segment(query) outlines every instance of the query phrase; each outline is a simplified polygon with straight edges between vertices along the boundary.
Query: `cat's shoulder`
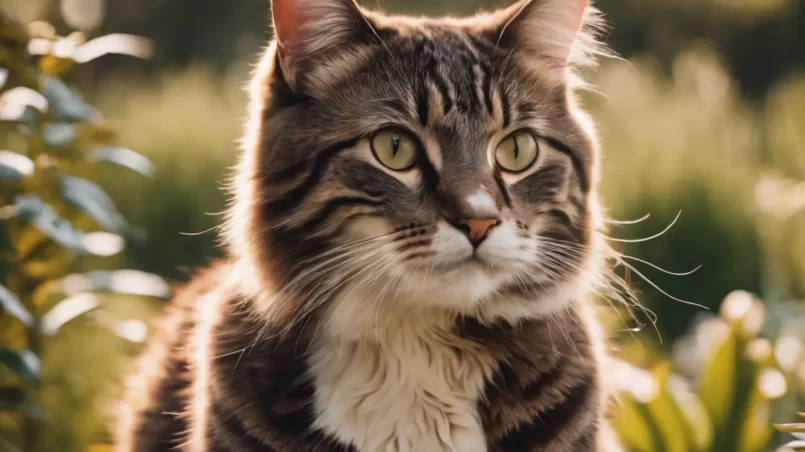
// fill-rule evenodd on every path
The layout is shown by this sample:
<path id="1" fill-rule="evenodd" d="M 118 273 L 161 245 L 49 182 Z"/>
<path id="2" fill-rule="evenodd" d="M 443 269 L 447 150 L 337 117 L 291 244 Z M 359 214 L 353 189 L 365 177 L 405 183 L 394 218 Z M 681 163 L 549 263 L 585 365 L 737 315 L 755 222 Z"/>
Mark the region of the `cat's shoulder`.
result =
<path id="1" fill-rule="evenodd" d="M 174 285 L 174 295 L 161 309 L 161 313 L 152 324 L 149 341 L 134 364 L 135 370 L 125 382 L 125 391 L 121 408 L 118 412 L 118 422 L 116 436 L 116 452 L 175 450 L 190 429 L 189 420 L 185 413 L 193 396 L 191 389 L 193 378 L 189 346 L 199 319 L 199 314 L 210 308 L 205 304 L 224 284 L 231 271 L 228 262 L 221 259 L 196 272 L 188 283 Z"/>

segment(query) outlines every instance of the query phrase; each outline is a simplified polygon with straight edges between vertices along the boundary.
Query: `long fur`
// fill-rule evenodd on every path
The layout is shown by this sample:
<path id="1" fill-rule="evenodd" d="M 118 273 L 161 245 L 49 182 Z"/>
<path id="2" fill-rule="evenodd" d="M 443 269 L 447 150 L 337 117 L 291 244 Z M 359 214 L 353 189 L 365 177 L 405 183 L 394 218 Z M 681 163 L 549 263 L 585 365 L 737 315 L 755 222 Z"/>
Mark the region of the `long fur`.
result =
<path id="1" fill-rule="evenodd" d="M 507 9 L 466 18 L 418 18 L 390 16 L 360 8 L 351 0 L 275 0 L 275 38 L 262 57 L 251 84 L 250 118 L 231 191 L 233 195 L 223 234 L 230 256 L 200 276 L 172 302 L 165 325 L 143 357 L 139 374 L 133 377 L 119 430 L 117 451 L 353 451 L 550 452 L 619 451 L 606 423 L 607 389 L 600 371 L 606 356 L 590 298 L 602 285 L 601 214 L 597 196 L 599 150 L 593 126 L 573 99 L 580 68 L 590 66 L 602 48 L 593 37 L 601 16 L 583 0 L 524 0 Z M 538 153 L 518 172 L 496 163 L 499 146 L 512 138 L 533 139 Z M 377 153 L 401 141 L 415 151 L 410 168 L 394 170 Z"/>

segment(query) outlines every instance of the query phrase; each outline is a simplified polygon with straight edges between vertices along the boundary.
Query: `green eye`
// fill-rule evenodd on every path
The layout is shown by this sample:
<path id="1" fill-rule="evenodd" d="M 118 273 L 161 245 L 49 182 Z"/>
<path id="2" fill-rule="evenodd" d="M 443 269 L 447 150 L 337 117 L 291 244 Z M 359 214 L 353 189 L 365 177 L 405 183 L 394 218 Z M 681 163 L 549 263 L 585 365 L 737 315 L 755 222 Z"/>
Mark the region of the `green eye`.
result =
<path id="1" fill-rule="evenodd" d="M 419 148 L 417 140 L 408 133 L 397 129 L 385 129 L 376 133 L 372 138 L 370 143 L 373 154 L 377 160 L 385 166 L 393 170 L 401 171 L 410 168 L 415 162 Z"/>
<path id="2" fill-rule="evenodd" d="M 535 161 L 538 155 L 539 147 L 533 135 L 526 131 L 519 131 L 510 135 L 498 144 L 495 153 L 495 158 L 497 163 L 503 170 L 511 172 L 522 172 L 531 166 Z"/>

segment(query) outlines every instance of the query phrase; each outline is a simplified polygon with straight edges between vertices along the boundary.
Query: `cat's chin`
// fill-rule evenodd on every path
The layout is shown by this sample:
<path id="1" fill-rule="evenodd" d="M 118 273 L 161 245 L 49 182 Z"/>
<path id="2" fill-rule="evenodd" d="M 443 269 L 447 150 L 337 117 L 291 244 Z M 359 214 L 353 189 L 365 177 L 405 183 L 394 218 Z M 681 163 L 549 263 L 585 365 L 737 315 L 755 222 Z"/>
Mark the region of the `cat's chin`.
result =
<path id="1" fill-rule="evenodd" d="M 454 275 L 458 275 L 475 272 L 493 275 L 506 271 L 504 263 L 485 260 L 476 256 L 471 256 L 445 263 L 438 262 L 428 267 L 423 267 L 418 270 L 425 272 L 430 271 L 434 271 L 441 274 Z"/>
<path id="2" fill-rule="evenodd" d="M 477 257 L 470 257 L 447 264 L 435 264 L 431 267 L 410 272 L 402 286 L 406 295 L 405 303 L 443 308 L 466 315 L 488 318 L 500 317 L 512 321 L 516 318 L 539 317 L 553 313 L 564 308 L 574 300 L 579 299 L 590 289 L 591 282 L 586 279 L 583 274 L 569 273 L 560 278 L 550 274 L 532 275 L 526 279 L 524 271 L 525 265 L 510 261 L 499 264 L 494 264 Z"/>
<path id="3" fill-rule="evenodd" d="M 396 280 L 397 285 L 393 288 L 381 281 L 374 287 L 350 287 L 339 295 L 329 307 L 326 322 L 330 333 L 349 339 L 376 339 L 378 334 L 386 329 L 397 330 L 403 324 L 413 325 L 417 328 L 452 328 L 457 316 L 474 318 L 484 324 L 492 325 L 503 321 L 515 324 L 525 319 L 544 318 L 561 311 L 584 297 L 588 290 L 585 282 L 575 279 L 569 279 L 544 288 L 541 293 L 510 294 L 504 290 L 510 278 L 499 275 L 490 275 L 484 265 L 470 264 L 454 268 L 447 273 L 431 272 L 426 275 L 412 272 L 404 278 Z"/>
<path id="4" fill-rule="evenodd" d="M 423 267 L 410 272 L 402 279 L 401 284 L 402 303 L 413 305 L 439 307 L 460 312 L 469 312 L 484 300 L 494 295 L 502 285 L 506 284 L 511 279 L 510 272 L 500 267 L 492 266 L 481 260 L 472 257 L 447 264 L 435 264 L 430 267 Z"/>

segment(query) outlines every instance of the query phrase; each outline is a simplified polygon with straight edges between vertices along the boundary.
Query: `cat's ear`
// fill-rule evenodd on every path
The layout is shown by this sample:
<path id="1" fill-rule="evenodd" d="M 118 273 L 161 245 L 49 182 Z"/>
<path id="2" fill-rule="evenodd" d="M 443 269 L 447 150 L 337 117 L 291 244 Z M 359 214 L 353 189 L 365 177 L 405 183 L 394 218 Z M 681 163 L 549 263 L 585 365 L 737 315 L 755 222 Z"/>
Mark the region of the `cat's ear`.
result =
<path id="1" fill-rule="evenodd" d="M 286 81 L 294 89 L 298 87 L 300 75 L 331 57 L 341 49 L 364 38 L 367 22 L 354 0 L 272 0 L 272 12 L 281 68 Z"/>
<path id="2" fill-rule="evenodd" d="M 500 26 L 500 38 L 522 53 L 527 53 L 529 58 L 543 66 L 547 65 L 556 68 L 564 68 L 570 63 L 574 44 L 579 37 L 589 0 L 522 0 L 508 9 L 504 16 L 505 20 Z"/>

